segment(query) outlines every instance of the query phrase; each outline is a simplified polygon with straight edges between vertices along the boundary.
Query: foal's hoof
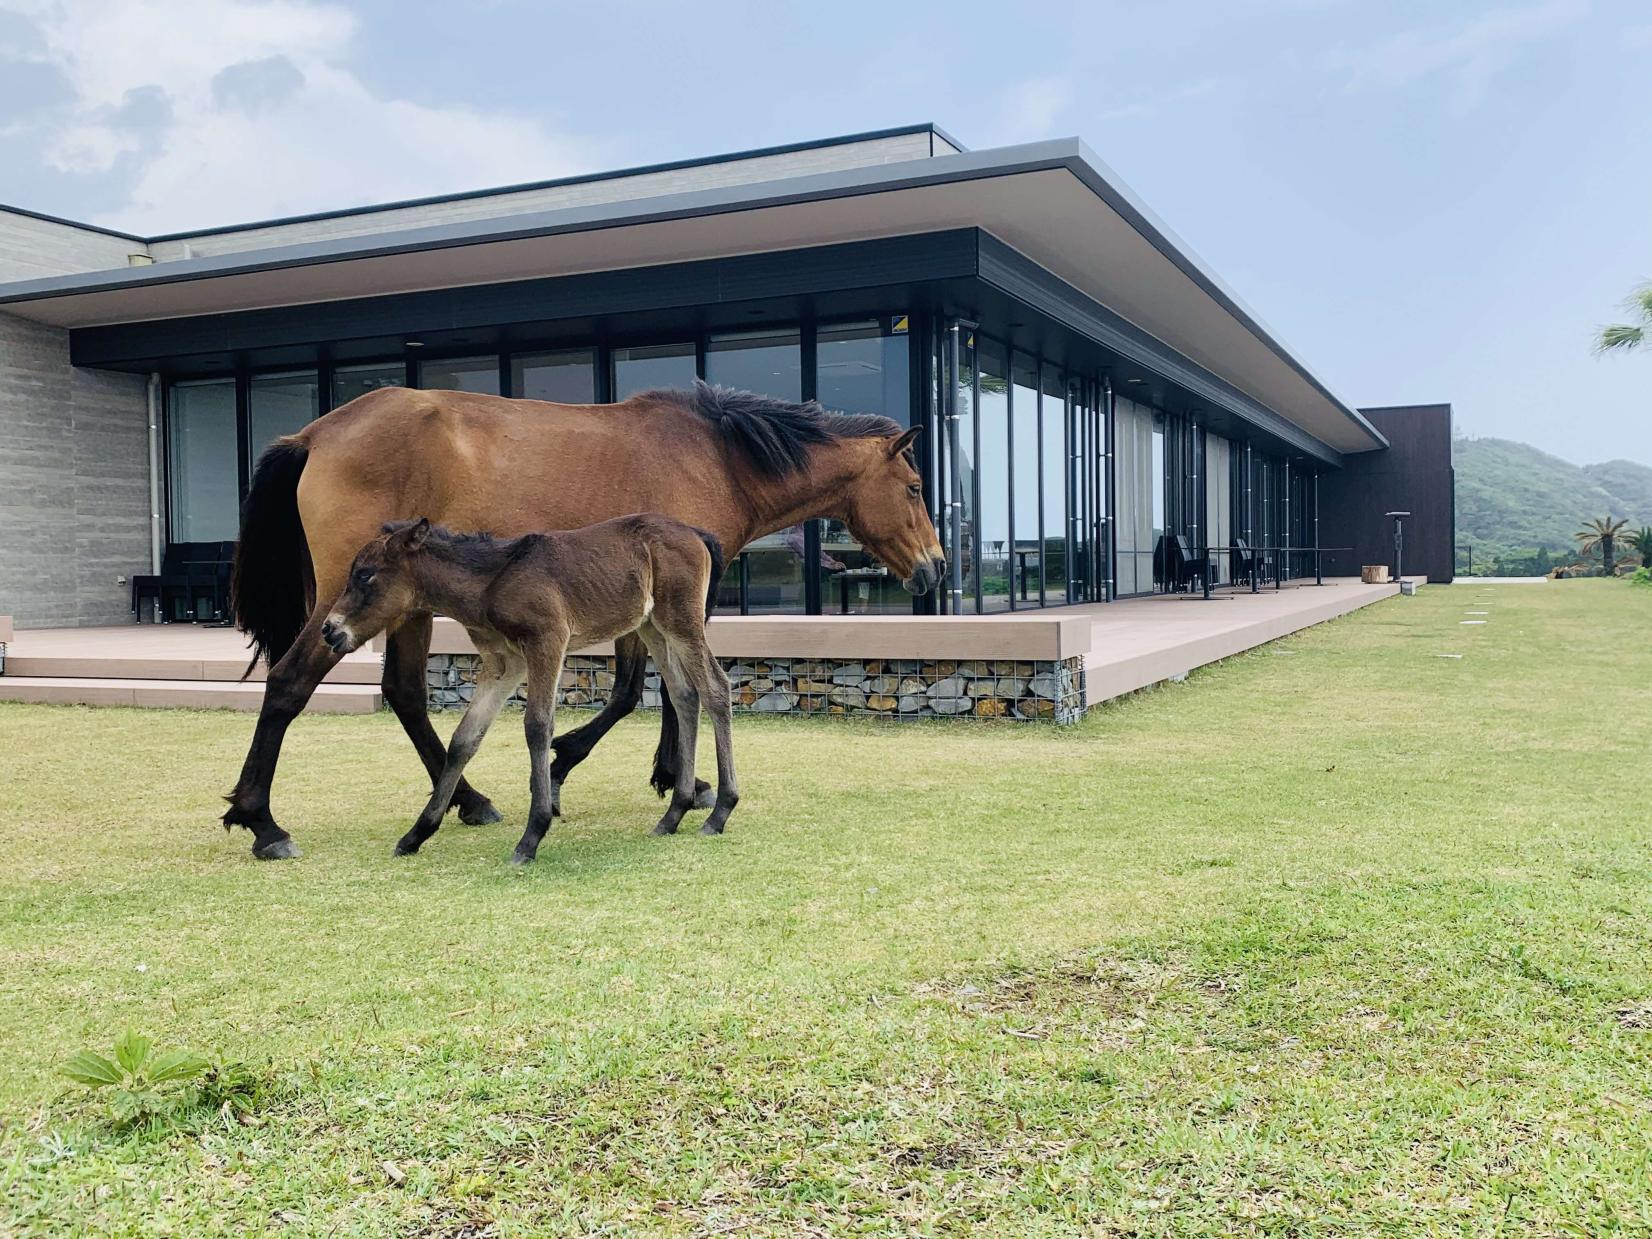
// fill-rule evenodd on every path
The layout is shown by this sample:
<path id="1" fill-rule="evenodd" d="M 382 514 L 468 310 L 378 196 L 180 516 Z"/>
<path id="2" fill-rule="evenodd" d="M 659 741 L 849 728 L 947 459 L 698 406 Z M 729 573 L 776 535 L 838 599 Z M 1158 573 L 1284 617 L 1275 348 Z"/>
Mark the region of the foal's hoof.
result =
<path id="1" fill-rule="evenodd" d="M 694 800 L 691 807 L 696 810 L 708 810 L 716 806 L 716 794 L 715 789 L 705 782 L 696 780 Z"/>
<path id="2" fill-rule="evenodd" d="M 513 853 L 510 863 L 513 867 L 518 867 L 518 868 L 532 864 L 535 860 L 535 856 L 519 850 Z"/>
<path id="3" fill-rule="evenodd" d="M 393 850 L 393 856 L 398 857 L 409 857 L 417 854 L 421 845 L 417 843 L 409 843 L 404 840 L 397 843 Z"/>
<path id="4" fill-rule="evenodd" d="M 499 823 L 503 820 L 503 816 L 494 806 L 491 801 L 484 797 L 472 802 L 458 805 L 458 817 L 462 824 L 473 826 L 481 826 Z"/>
<path id="5" fill-rule="evenodd" d="M 720 825 L 714 825 L 708 822 L 702 826 L 699 833 L 708 836 L 721 836 L 724 832 L 724 827 Z"/>
<path id="6" fill-rule="evenodd" d="M 298 847 L 289 837 L 263 845 L 255 845 L 252 850 L 255 858 L 261 860 L 295 859 L 301 857 L 302 853 Z"/>
<path id="7" fill-rule="evenodd" d="M 651 834 L 655 836 L 667 836 L 676 834 L 678 829 L 678 823 L 662 820 L 653 827 Z"/>

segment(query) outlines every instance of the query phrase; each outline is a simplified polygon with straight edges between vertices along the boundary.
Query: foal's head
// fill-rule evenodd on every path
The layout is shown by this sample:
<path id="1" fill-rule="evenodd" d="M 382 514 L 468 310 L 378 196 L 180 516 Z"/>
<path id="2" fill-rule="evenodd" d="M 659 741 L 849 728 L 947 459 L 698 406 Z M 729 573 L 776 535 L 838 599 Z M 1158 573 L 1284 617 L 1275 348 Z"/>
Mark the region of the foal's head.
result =
<path id="1" fill-rule="evenodd" d="M 921 479 L 915 467 L 911 447 L 920 430 L 914 428 L 895 436 L 870 438 L 864 466 L 849 482 L 843 498 L 843 515 L 851 533 L 878 559 L 901 576 L 905 590 L 919 596 L 944 579 L 945 559 L 923 498 Z"/>
<path id="2" fill-rule="evenodd" d="M 421 551 L 432 529 L 427 517 L 416 521 L 387 523 L 380 535 L 361 549 L 352 564 L 347 584 L 322 626 L 322 638 L 335 653 L 348 654 L 416 609 L 420 598 L 409 565 L 410 558 Z"/>

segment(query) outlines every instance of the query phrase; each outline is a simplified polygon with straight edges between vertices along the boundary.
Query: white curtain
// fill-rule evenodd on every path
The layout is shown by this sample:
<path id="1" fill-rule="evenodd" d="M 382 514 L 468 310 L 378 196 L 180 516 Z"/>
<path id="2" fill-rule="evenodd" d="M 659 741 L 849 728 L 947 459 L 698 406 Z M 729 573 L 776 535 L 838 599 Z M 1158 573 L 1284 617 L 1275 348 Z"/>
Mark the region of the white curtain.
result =
<path id="1" fill-rule="evenodd" d="M 1207 432 L 1205 436 L 1206 452 L 1205 466 L 1206 520 L 1207 527 L 1206 540 L 1213 552 L 1225 551 L 1232 541 L 1231 444 L 1227 439 Z M 1231 572 L 1230 555 L 1214 552 L 1218 582 L 1228 582 Z"/>
<path id="2" fill-rule="evenodd" d="M 1122 595 L 1150 592 L 1153 586 L 1152 561 L 1154 517 L 1153 509 L 1154 489 L 1152 452 L 1153 438 L 1153 413 L 1149 407 L 1119 396 L 1115 399 L 1114 422 L 1117 540 L 1117 594 Z"/>

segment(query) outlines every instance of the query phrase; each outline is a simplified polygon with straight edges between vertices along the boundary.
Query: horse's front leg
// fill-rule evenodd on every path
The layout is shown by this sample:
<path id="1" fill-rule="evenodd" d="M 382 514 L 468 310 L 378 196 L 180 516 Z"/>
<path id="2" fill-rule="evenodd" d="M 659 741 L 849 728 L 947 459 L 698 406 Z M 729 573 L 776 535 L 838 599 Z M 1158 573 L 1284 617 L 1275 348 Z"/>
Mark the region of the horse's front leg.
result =
<path id="1" fill-rule="evenodd" d="M 446 751 L 429 718 L 426 673 L 432 633 L 432 618 L 427 612 L 411 616 L 387 638 L 381 687 L 386 699 L 411 740 L 435 787 L 445 765 Z M 468 825 L 492 824 L 503 818 L 487 797 L 478 792 L 461 778 L 452 797 L 461 821 Z"/>
<path id="2" fill-rule="evenodd" d="M 431 798 L 411 828 L 395 846 L 396 855 L 409 855 L 417 852 L 424 842 L 437 831 L 461 779 L 465 766 L 474 754 L 500 709 L 521 681 L 521 663 L 500 661 L 492 674 L 478 684 L 475 693 L 448 746 L 443 767 L 437 778 Z M 493 661 L 484 655 L 484 668 Z"/>
<path id="3" fill-rule="evenodd" d="M 512 864 L 523 865 L 532 862 L 555 814 L 555 790 L 551 762 L 551 743 L 554 732 L 555 703 L 566 650 L 566 639 L 555 638 L 529 650 L 527 704 L 524 723 L 526 743 L 530 761 L 530 809 L 526 829 L 512 857 Z"/>

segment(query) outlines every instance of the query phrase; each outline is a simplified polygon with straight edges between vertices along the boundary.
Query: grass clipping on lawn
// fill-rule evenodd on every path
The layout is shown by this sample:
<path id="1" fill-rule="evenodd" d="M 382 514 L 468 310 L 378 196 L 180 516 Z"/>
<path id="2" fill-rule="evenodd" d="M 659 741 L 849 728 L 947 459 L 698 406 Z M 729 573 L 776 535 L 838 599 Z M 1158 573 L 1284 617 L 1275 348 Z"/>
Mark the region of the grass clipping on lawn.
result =
<path id="1" fill-rule="evenodd" d="M 303 717 L 289 735 L 274 808 L 307 852 L 302 862 L 260 865 L 214 822 L 253 725 L 247 715 L 0 706 L 0 1176 L 0 1234 L 631 1235 L 1097 1235 L 1643 1233 L 1652 1228 L 1652 921 L 1652 833 L 1643 773 L 1652 742 L 1652 656 L 1643 599 L 1613 581 L 1494 589 L 1485 626 L 1457 625 L 1473 587 L 1429 587 L 1097 711 L 1078 727 L 737 720 L 743 801 L 725 839 L 648 837 L 659 804 L 644 786 L 655 720 L 628 721 L 567 784 L 565 810 L 529 872 L 506 865 L 526 808 L 526 763 L 516 715 L 503 718 L 470 772 L 506 813 L 500 827 L 446 825 L 415 860 L 389 854 L 426 795 L 423 776 L 393 717 Z M 270 1081 L 257 1113 L 123 1134 L 54 1072 L 64 1059 L 130 1025 L 168 1045 L 260 1065 Z"/>

